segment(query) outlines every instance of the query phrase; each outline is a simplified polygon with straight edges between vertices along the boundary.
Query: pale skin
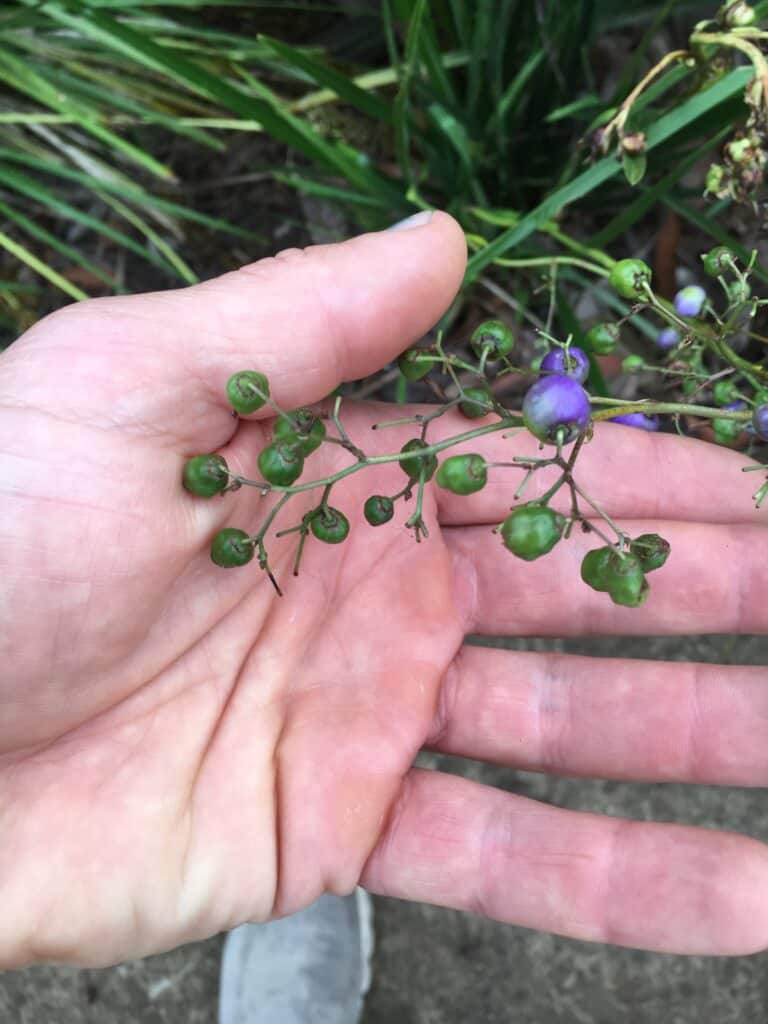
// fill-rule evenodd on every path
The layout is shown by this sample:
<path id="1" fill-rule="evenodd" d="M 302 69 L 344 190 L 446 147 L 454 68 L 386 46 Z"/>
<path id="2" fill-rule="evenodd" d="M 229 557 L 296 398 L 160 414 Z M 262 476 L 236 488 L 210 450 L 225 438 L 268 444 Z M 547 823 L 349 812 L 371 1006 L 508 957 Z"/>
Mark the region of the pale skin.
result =
<path id="1" fill-rule="evenodd" d="M 255 562 L 238 570 L 218 570 L 207 557 L 212 534 L 228 524 L 256 532 L 270 501 L 247 489 L 208 501 L 187 496 L 179 482 L 186 457 L 219 450 L 235 470 L 254 477 L 257 453 L 271 435 L 268 410 L 238 422 L 228 410 L 223 388 L 230 373 L 250 367 L 265 372 L 282 408 L 320 401 L 341 382 L 372 374 L 430 328 L 454 298 L 465 266 L 463 235 L 449 216 L 438 214 L 425 226 L 282 255 L 188 290 L 76 304 L 40 323 L 0 358 L 0 967 L 46 960 L 98 966 L 157 952 L 241 924 L 299 911 L 325 891 L 348 893 L 359 883 L 373 892 L 464 909 L 515 924 L 581 938 L 678 953 L 744 954 L 768 945 L 768 857 L 764 844 L 744 835 L 565 811 L 411 764 L 422 747 L 537 771 L 620 779 L 764 786 L 768 781 L 768 692 L 763 669 L 606 660 L 463 648 L 466 633 L 548 635 L 764 631 L 768 627 L 767 520 L 750 502 L 759 475 L 742 473 L 743 455 L 695 442 L 604 424 L 580 457 L 580 483 L 631 533 L 659 531 L 674 548 L 642 609 L 620 609 L 579 582 L 578 560 L 595 542 L 579 533 L 536 564 L 517 561 L 490 530 L 507 513 L 519 473 L 499 470 L 486 490 L 465 498 L 429 487 L 424 507 L 431 537 L 419 546 L 403 526 L 404 512 L 376 531 L 361 519 L 365 496 L 399 490 L 405 477 L 395 464 L 366 470 L 345 481 L 332 498 L 353 523 L 342 547 L 308 546 L 300 577 L 290 576 L 295 534 L 270 547 L 285 597 L 279 598 Z M 398 450 L 414 430 L 369 431 L 391 409 L 345 406 L 343 420 L 352 437 L 372 454 Z M 493 437 L 471 445 L 492 457 L 537 453 L 531 439 Z M 308 459 L 304 480 L 347 465 L 349 453 L 331 446 Z M 435 439 L 467 429 L 458 415 L 437 421 Z M 293 525 L 310 503 L 297 498 L 281 525 Z"/>

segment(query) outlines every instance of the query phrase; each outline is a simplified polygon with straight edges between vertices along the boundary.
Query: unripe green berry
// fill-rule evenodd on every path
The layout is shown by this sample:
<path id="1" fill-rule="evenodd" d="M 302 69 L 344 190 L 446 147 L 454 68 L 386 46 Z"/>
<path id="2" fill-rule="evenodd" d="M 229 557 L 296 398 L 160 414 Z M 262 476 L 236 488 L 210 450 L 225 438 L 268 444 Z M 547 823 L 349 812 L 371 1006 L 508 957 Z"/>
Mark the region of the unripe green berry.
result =
<path id="1" fill-rule="evenodd" d="M 414 438 L 406 443 L 402 448 L 399 464 L 410 480 L 417 481 L 422 475 L 425 482 L 431 479 L 437 469 L 438 461 L 434 454 L 420 455 L 415 454 L 421 449 L 429 447 L 425 442 L 418 438 Z"/>
<path id="2" fill-rule="evenodd" d="M 609 279 L 611 287 L 621 296 L 627 299 L 641 299 L 647 297 L 646 286 L 650 284 L 652 275 L 650 267 L 640 259 L 624 259 L 616 263 L 610 272 Z"/>
<path id="3" fill-rule="evenodd" d="M 274 439 L 300 442 L 304 457 L 306 457 L 319 448 L 326 435 L 326 427 L 322 420 L 306 407 L 290 411 L 289 418 L 285 416 L 280 416 L 275 423 L 273 431 Z M 296 425 L 296 430 L 291 426 L 291 419 Z"/>
<path id="4" fill-rule="evenodd" d="M 213 537 L 210 553 L 212 561 L 217 565 L 224 568 L 236 567 L 247 564 L 254 556 L 254 544 L 248 541 L 248 535 L 244 530 L 233 528 L 224 528 Z"/>
<path id="5" fill-rule="evenodd" d="M 628 607 L 638 607 L 646 600 L 649 591 L 648 584 L 637 556 L 630 553 L 613 557 L 606 566 L 605 579 L 607 591 L 615 604 Z"/>
<path id="6" fill-rule="evenodd" d="M 713 162 L 708 169 L 705 178 L 705 194 L 710 193 L 717 195 L 724 187 L 725 183 L 725 170 L 723 166 Z"/>
<path id="7" fill-rule="evenodd" d="M 712 427 L 715 441 L 719 444 L 726 446 L 733 444 L 736 440 L 743 429 L 743 424 L 736 420 L 721 418 L 717 418 L 712 421 Z"/>
<path id="8" fill-rule="evenodd" d="M 487 461 L 480 455 L 476 454 L 454 455 L 446 459 L 439 468 L 436 479 L 438 485 L 457 495 L 467 495 L 481 490 L 487 484 Z"/>
<path id="9" fill-rule="evenodd" d="M 600 592 L 607 592 L 608 588 L 606 575 L 610 561 L 617 553 L 614 547 L 609 545 L 589 551 L 584 557 L 581 564 L 581 579 L 593 589 Z"/>
<path id="10" fill-rule="evenodd" d="M 483 417 L 493 409 L 493 399 L 490 390 L 484 386 L 478 386 L 474 387 L 468 387 L 463 389 L 464 398 L 459 404 L 459 408 L 463 415 L 470 419 L 474 419 Z"/>
<path id="11" fill-rule="evenodd" d="M 640 355 L 629 355 L 622 361 L 622 371 L 626 373 L 632 373 L 643 369 L 645 365 L 645 361 Z"/>
<path id="12" fill-rule="evenodd" d="M 738 138 L 730 141 L 724 147 L 724 152 L 727 158 L 736 165 L 749 163 L 753 159 L 754 153 L 754 148 L 752 142 L 749 138 Z"/>
<path id="13" fill-rule="evenodd" d="M 221 455 L 208 454 L 195 456 L 186 462 L 183 472 L 183 485 L 189 493 L 202 497 L 211 497 L 222 492 L 227 486 L 229 482 L 227 463 Z"/>
<path id="14" fill-rule="evenodd" d="M 276 441 L 262 450 L 258 457 L 258 464 L 261 474 L 265 481 L 276 486 L 289 486 L 296 481 L 303 471 L 304 461 L 303 449 L 300 441 L 293 439 L 285 439 Z"/>
<path id="15" fill-rule="evenodd" d="M 503 542 L 506 548 L 518 557 L 528 561 L 534 560 L 549 552 L 562 537 L 566 522 L 565 518 L 548 507 L 530 503 L 516 508 L 503 523 L 500 530 Z"/>
<path id="16" fill-rule="evenodd" d="M 383 525 L 392 519 L 394 514 L 394 503 L 389 497 L 381 495 L 372 495 L 366 501 L 364 505 L 364 516 L 368 523 L 373 526 Z"/>
<path id="17" fill-rule="evenodd" d="M 704 270 L 710 277 L 717 277 L 729 271 L 735 259 L 735 255 L 729 247 L 722 245 L 714 248 L 701 256 Z"/>
<path id="18" fill-rule="evenodd" d="M 402 375 L 409 381 L 416 381 L 426 376 L 435 364 L 434 359 L 425 358 L 426 352 L 423 350 L 413 348 L 408 350 L 400 356 L 397 362 Z"/>
<path id="19" fill-rule="evenodd" d="M 348 519 L 341 511 L 329 506 L 318 508 L 310 519 L 309 523 L 311 531 L 318 540 L 331 544 L 337 544 L 343 542 L 349 534 L 350 526 Z"/>
<path id="20" fill-rule="evenodd" d="M 737 0 L 724 8 L 722 15 L 726 28 L 741 28 L 749 26 L 754 23 L 756 15 L 755 9 L 743 0 Z"/>
<path id="21" fill-rule="evenodd" d="M 713 400 L 716 406 L 723 406 L 735 401 L 738 394 L 738 389 L 734 381 L 730 379 L 720 379 L 715 382 L 712 389 Z"/>
<path id="22" fill-rule="evenodd" d="M 665 564 L 670 553 L 670 543 L 657 534 L 642 534 L 630 543 L 630 552 L 638 559 L 641 569 L 646 573 L 659 569 Z"/>
<path id="23" fill-rule="evenodd" d="M 587 333 L 585 339 L 587 347 L 593 352 L 600 355 L 605 355 L 613 353 L 616 349 L 620 338 L 620 329 L 617 323 L 602 323 L 593 326 Z"/>
<path id="24" fill-rule="evenodd" d="M 476 328 L 471 337 L 470 344 L 479 357 L 484 351 L 488 351 L 488 357 L 493 360 L 500 358 L 508 354 L 514 347 L 514 335 L 511 329 L 500 320 L 489 320 L 482 323 Z"/>
<path id="25" fill-rule="evenodd" d="M 269 396 L 269 385 L 265 375 L 256 371 L 247 370 L 238 372 L 230 377 L 226 386 L 226 393 L 232 408 L 237 412 L 244 415 L 252 413 L 263 407 Z"/>
<path id="26" fill-rule="evenodd" d="M 748 282 L 739 280 L 735 280 L 728 283 L 726 287 L 727 296 L 730 304 L 747 301 L 750 297 L 751 293 L 751 289 Z"/>

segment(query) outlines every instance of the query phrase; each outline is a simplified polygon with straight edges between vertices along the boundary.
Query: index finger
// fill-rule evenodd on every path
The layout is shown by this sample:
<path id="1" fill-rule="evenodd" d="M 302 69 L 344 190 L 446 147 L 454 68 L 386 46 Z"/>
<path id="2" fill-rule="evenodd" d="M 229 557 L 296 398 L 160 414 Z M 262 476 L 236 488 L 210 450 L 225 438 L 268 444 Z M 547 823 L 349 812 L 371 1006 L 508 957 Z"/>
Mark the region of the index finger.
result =
<path id="1" fill-rule="evenodd" d="M 765 478 L 761 472 L 743 472 L 743 468 L 758 464 L 742 453 L 707 442 L 666 433 L 652 433 L 612 423 L 598 423 L 592 439 L 585 443 L 577 459 L 573 478 L 600 507 L 612 517 L 699 522 L 768 524 L 768 509 L 756 510 L 753 495 Z M 439 519 L 445 525 L 475 525 L 497 523 L 505 518 L 514 502 L 513 497 L 526 472 L 521 468 L 489 468 L 487 487 L 469 496 L 458 496 L 436 487 Z M 556 453 L 553 445 L 542 446 L 526 430 L 505 439 L 501 433 L 485 435 L 444 452 L 442 457 L 475 450 L 491 462 L 511 462 L 515 457 L 548 458 Z M 457 413 L 440 418 L 428 438 L 433 443 L 471 430 L 473 425 Z M 554 466 L 535 471 L 523 494 L 522 501 L 537 499 L 558 479 L 561 471 Z M 562 512 L 570 511 L 569 494 L 565 486 L 553 499 L 552 506 Z M 592 517 L 594 512 L 583 502 L 582 511 Z"/>

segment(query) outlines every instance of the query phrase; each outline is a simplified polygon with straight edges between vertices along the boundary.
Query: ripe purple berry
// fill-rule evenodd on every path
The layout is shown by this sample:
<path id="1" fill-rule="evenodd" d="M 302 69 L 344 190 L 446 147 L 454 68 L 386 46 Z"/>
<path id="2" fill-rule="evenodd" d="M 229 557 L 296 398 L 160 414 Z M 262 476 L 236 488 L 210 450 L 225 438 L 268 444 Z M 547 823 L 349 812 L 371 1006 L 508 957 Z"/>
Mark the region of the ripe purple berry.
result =
<path id="1" fill-rule="evenodd" d="M 656 342 L 657 346 L 666 351 L 677 345 L 680 339 L 680 334 L 676 329 L 669 327 L 664 329 L 657 335 Z"/>
<path id="2" fill-rule="evenodd" d="M 524 422 L 528 430 L 541 441 L 557 444 L 558 434 L 566 444 L 574 440 L 586 430 L 590 416 L 590 404 L 588 396 L 576 379 L 563 375 L 553 375 L 542 378 L 533 385 L 526 394 L 522 409 Z"/>
<path id="3" fill-rule="evenodd" d="M 572 346 L 568 351 L 559 348 L 553 349 L 541 360 L 540 369 L 545 372 L 566 375 L 582 383 L 586 380 L 589 370 L 589 359 L 582 349 Z"/>
<path id="4" fill-rule="evenodd" d="M 658 431 L 660 424 L 659 417 L 655 415 L 650 415 L 640 412 L 635 412 L 611 418 L 611 422 L 614 422 L 648 431 Z"/>
<path id="5" fill-rule="evenodd" d="M 679 316 L 695 317 L 699 315 L 703 307 L 706 300 L 706 294 L 703 288 L 697 285 L 690 285 L 678 291 L 674 298 L 674 307 Z"/>
<path id="6" fill-rule="evenodd" d="M 764 441 L 768 441 L 768 404 L 760 404 L 754 411 L 752 420 L 752 424 L 756 434 Z"/>

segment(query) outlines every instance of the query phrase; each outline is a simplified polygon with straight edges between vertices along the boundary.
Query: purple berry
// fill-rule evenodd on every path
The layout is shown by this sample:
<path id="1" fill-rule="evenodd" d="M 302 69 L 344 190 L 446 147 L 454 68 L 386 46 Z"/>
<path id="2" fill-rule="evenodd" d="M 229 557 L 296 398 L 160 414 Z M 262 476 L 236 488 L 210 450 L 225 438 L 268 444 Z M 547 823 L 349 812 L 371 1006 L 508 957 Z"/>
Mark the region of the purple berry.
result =
<path id="1" fill-rule="evenodd" d="M 590 419 L 590 404 L 588 396 L 577 380 L 570 376 L 555 374 L 540 379 L 530 388 L 525 397 L 522 409 L 524 422 L 529 431 L 540 440 L 549 443 L 557 443 L 558 433 L 562 431 L 563 443 L 570 443 L 585 431 Z"/>
<path id="2" fill-rule="evenodd" d="M 656 338 L 656 343 L 662 350 L 668 350 L 674 347 L 680 341 L 680 334 L 676 329 L 669 327 L 661 331 Z"/>
<path id="3" fill-rule="evenodd" d="M 768 404 L 761 404 L 756 407 L 753 414 L 752 425 L 756 434 L 763 440 L 768 441 Z"/>
<path id="4" fill-rule="evenodd" d="M 541 362 L 540 367 L 542 371 L 569 376 L 581 383 L 586 380 L 589 370 L 589 359 L 583 350 L 577 347 L 570 347 L 567 353 L 564 349 L 557 348 L 548 352 Z"/>
<path id="5" fill-rule="evenodd" d="M 698 316 L 701 311 L 706 300 L 706 294 L 703 288 L 697 285 L 690 285 L 680 290 L 674 297 L 674 307 L 677 313 L 681 316 L 693 317 Z"/>
<path id="6" fill-rule="evenodd" d="M 648 431 L 655 431 L 659 429 L 660 424 L 659 417 L 655 415 L 650 415 L 640 412 L 635 412 L 611 418 L 611 421 Z"/>

